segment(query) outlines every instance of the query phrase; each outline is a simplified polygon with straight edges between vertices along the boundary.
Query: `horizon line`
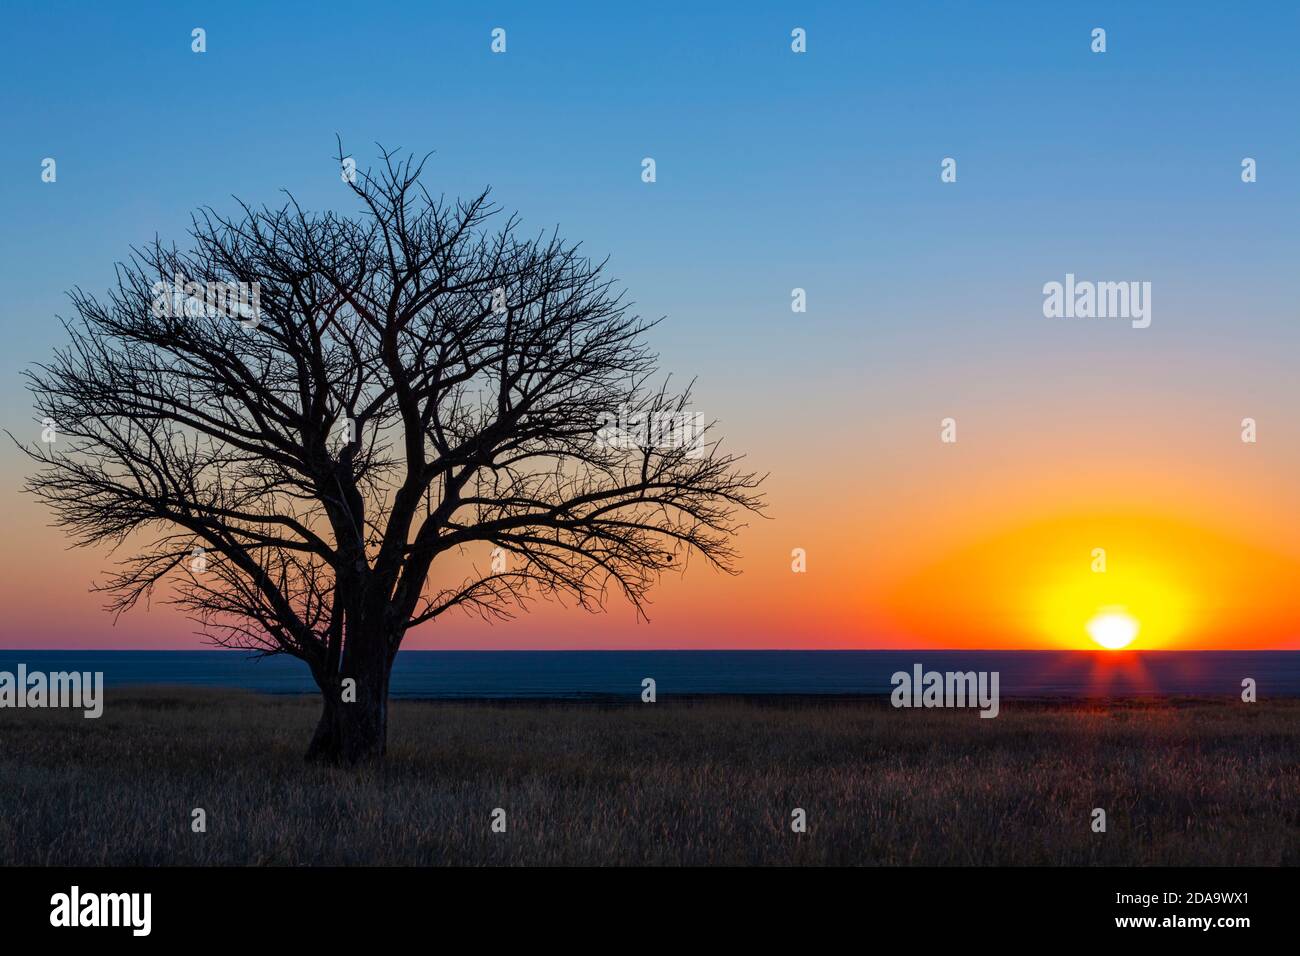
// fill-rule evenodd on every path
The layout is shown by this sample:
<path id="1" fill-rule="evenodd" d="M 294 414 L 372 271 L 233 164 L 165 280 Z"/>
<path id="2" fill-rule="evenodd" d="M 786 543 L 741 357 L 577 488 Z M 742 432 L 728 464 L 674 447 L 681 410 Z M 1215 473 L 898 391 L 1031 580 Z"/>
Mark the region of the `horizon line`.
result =
<path id="1" fill-rule="evenodd" d="M 471 647 L 399 649 L 398 653 L 685 653 L 693 652 L 712 653 L 809 653 L 919 652 L 1034 653 L 1094 653 L 1119 657 L 1136 653 L 1160 654 L 1165 653 L 1217 653 L 1240 652 L 1258 653 L 1275 652 L 1300 653 L 1300 646 L 1265 648 L 1135 648 L 1109 649 L 1101 647 L 1059 648 L 1016 647 L 1012 648 L 981 647 L 975 648 L 947 647 L 866 647 L 859 648 L 825 647 L 634 647 L 560 648 L 550 647 L 528 648 L 479 648 Z M 167 647 L 0 647 L 0 653 L 19 653 L 53 651 L 92 651 L 133 653 L 164 652 L 187 653 L 241 653 L 266 657 L 294 657 L 286 652 L 265 652 L 254 649 L 216 647 L 183 648 Z"/>

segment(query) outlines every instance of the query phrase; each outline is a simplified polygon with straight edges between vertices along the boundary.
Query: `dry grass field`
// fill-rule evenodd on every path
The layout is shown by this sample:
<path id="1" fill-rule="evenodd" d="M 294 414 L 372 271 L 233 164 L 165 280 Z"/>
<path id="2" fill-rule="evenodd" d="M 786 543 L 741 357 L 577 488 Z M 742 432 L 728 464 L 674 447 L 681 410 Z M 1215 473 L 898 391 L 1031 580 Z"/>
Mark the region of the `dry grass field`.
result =
<path id="1" fill-rule="evenodd" d="M 901 711 L 881 701 L 699 700 L 645 704 L 396 702 L 393 707 L 387 764 L 358 771 L 307 766 L 300 759 L 319 709 L 314 699 L 166 688 L 113 692 L 99 721 L 64 711 L 0 710 L 0 864 L 150 865 L 501 864 L 1187 865 L 1300 864 L 1300 700 L 1243 704 L 1228 700 L 1038 704 L 1005 700 L 998 719 L 980 719 L 974 711 Z M 1107 833 L 1089 829 L 1094 806 L 1108 811 Z M 790 832 L 791 810 L 806 810 L 807 833 Z M 206 810 L 207 833 L 191 832 L 191 811 Z M 505 808 L 507 832 L 491 832 L 491 813 Z"/>

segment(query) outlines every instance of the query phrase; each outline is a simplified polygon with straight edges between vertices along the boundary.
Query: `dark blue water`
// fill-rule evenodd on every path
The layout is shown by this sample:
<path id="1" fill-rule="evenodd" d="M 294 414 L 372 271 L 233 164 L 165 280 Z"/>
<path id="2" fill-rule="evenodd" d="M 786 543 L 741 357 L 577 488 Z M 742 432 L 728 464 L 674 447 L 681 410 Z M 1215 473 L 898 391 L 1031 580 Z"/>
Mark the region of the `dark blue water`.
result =
<path id="1" fill-rule="evenodd" d="M 654 677 L 660 699 L 675 694 L 749 694 L 848 695 L 889 693 L 891 674 L 919 663 L 928 671 L 999 671 L 1002 697 L 1094 697 L 1144 695 L 1240 695 L 1242 678 L 1255 678 L 1260 696 L 1300 696 L 1300 651 L 1212 652 L 910 651 L 607 651 L 541 652 L 409 651 L 398 655 L 391 684 L 393 696 L 413 698 L 560 698 L 605 695 L 639 696 L 643 677 Z M 170 684 L 241 688 L 278 694 L 316 691 L 305 665 L 288 657 L 257 659 L 236 651 L 0 651 L 0 670 L 13 672 L 21 661 L 31 670 L 103 671 L 107 686 Z"/>

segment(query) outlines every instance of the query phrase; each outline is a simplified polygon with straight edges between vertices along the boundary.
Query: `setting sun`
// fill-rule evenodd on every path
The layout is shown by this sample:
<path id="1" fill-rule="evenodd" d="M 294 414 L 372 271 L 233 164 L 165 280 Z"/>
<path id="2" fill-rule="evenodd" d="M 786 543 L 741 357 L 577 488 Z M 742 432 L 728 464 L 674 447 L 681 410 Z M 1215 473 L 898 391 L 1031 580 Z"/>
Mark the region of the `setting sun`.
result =
<path id="1" fill-rule="evenodd" d="M 1279 645 L 1300 633 L 1300 613 L 1289 585 L 1300 567 L 1300 549 L 1272 550 L 1250 538 L 1236 537 L 1219 529 L 1131 509 L 1081 511 L 1007 525 L 999 530 L 945 530 L 925 544 L 937 557 L 896 553 L 898 572 L 881 574 L 888 630 L 939 646 L 995 648 L 1184 650 Z M 944 546 L 944 537 L 956 538 L 960 544 Z"/>
<path id="2" fill-rule="evenodd" d="M 1122 609 L 1108 608 L 1100 612 L 1087 623 L 1086 628 L 1093 640 L 1102 647 L 1113 650 L 1124 648 L 1134 640 L 1139 630 L 1139 623 Z"/>

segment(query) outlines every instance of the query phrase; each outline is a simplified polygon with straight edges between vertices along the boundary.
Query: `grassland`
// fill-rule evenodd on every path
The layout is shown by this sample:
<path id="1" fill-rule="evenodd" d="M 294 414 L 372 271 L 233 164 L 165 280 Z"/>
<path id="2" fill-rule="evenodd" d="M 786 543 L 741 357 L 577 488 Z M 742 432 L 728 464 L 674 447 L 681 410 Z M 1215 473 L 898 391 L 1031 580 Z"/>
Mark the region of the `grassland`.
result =
<path id="1" fill-rule="evenodd" d="M 154 689 L 110 694 L 103 718 L 91 721 L 69 711 L 0 711 L 0 863 L 65 865 L 616 864 L 1280 865 L 1300 863 L 1300 702 L 1190 701 L 1035 704 L 1004 701 L 1001 717 L 987 721 L 972 711 L 900 711 L 878 701 L 801 702 L 716 700 L 617 705 L 398 702 L 392 706 L 389 757 L 384 766 L 357 771 L 307 766 L 300 759 L 319 710 L 313 699 L 194 690 Z M 1108 811 L 1107 833 L 1091 832 L 1092 808 Z M 791 810 L 806 810 L 807 833 L 790 832 Z M 191 832 L 192 809 L 206 810 L 207 833 Z M 508 832 L 491 833 L 491 813 L 504 807 Z"/>

